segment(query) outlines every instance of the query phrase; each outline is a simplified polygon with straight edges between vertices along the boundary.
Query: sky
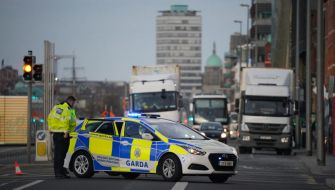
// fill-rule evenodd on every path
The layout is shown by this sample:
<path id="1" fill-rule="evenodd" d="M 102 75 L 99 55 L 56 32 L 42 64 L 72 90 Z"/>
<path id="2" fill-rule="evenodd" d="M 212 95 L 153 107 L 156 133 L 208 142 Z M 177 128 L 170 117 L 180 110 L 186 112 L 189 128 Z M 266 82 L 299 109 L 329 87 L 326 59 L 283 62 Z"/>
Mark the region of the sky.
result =
<path id="1" fill-rule="evenodd" d="M 206 65 L 206 60 L 212 53 L 213 42 L 216 42 L 216 51 L 223 61 L 225 51 L 229 50 L 230 35 L 240 30 L 240 25 L 233 20 L 242 20 L 242 33 L 246 34 L 247 11 L 246 7 L 240 7 L 241 3 L 250 4 L 252 0 L 0 0 L 0 60 L 4 59 L 5 65 L 9 65 L 18 70 L 22 75 L 23 56 L 27 54 L 28 50 L 32 50 L 38 63 L 43 63 L 44 57 L 44 41 L 47 40 L 55 44 L 55 55 L 76 55 L 76 67 L 81 67 L 77 71 L 77 76 L 83 80 L 106 81 L 129 81 L 130 79 L 132 65 L 156 65 L 156 18 L 161 10 L 169 10 L 171 5 L 177 4 L 188 5 L 188 10 L 197 10 L 202 17 L 202 66 Z M 60 59 L 57 64 L 58 78 L 71 78 L 71 71 L 64 68 L 71 66 L 72 60 L 68 59 Z"/>

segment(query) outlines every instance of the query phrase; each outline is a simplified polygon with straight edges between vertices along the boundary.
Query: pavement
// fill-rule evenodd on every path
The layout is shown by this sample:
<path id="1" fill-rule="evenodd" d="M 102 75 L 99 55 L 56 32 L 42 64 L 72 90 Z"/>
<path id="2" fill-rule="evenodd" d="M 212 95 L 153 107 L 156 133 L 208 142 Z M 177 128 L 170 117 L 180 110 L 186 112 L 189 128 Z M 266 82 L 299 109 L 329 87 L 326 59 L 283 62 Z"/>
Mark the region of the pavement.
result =
<path id="1" fill-rule="evenodd" d="M 325 165 L 322 165 L 318 164 L 317 158 L 316 151 L 313 152 L 313 155 L 309 156 L 305 151 L 306 150 L 300 149 L 302 150 L 295 150 L 293 151 L 293 155 L 297 156 L 303 163 L 309 171 L 313 176 L 317 176 L 324 177 L 325 179 L 325 184 L 330 188 L 334 190 L 335 190 L 335 156 L 330 154 L 326 153 L 325 160 Z"/>

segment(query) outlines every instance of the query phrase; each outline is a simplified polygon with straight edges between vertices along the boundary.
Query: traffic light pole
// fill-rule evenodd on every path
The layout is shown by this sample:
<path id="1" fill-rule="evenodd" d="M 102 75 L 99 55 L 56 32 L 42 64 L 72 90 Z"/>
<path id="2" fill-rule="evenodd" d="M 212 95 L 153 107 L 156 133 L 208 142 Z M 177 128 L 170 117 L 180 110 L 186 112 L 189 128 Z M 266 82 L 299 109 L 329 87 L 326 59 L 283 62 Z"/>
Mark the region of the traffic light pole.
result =
<path id="1" fill-rule="evenodd" d="M 28 84 L 28 110 L 27 125 L 28 123 L 27 132 L 27 155 L 28 163 L 31 163 L 31 129 L 32 113 L 31 115 L 32 111 L 32 81 L 29 81 Z"/>
<path id="2" fill-rule="evenodd" d="M 27 155 L 28 163 L 31 163 L 31 131 L 32 125 L 31 127 L 32 121 L 31 123 L 32 119 L 32 81 L 28 81 L 28 108 L 27 125 Z M 32 51 L 28 51 L 28 55 L 31 56 L 32 56 Z"/>

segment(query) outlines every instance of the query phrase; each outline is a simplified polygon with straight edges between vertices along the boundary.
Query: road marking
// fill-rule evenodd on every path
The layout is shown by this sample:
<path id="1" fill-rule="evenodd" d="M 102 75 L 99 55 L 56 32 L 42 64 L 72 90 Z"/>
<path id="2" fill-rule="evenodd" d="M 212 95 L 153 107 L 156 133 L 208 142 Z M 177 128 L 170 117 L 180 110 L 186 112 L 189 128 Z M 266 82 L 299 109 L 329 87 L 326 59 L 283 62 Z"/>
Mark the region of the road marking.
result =
<path id="1" fill-rule="evenodd" d="M 184 190 L 188 184 L 188 182 L 177 182 L 173 187 L 171 190 Z"/>
<path id="2" fill-rule="evenodd" d="M 24 189 L 28 187 L 30 187 L 39 183 L 43 182 L 45 180 L 38 180 L 34 181 L 25 185 L 12 189 L 15 190 L 20 190 Z"/>
<path id="3" fill-rule="evenodd" d="M 0 175 L 3 176 L 10 176 L 10 174 L 2 174 L 4 175 Z"/>

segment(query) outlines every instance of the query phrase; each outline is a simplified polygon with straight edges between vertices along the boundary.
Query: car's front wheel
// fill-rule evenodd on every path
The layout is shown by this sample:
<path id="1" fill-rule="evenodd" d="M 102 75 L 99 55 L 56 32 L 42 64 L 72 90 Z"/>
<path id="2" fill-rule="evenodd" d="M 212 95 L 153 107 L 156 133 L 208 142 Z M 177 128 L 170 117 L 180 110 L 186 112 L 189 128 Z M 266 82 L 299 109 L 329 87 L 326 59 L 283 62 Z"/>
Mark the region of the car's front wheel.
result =
<path id="1" fill-rule="evenodd" d="M 91 157 L 87 152 L 82 151 L 75 154 L 74 157 L 72 164 L 73 172 L 75 175 L 76 176 L 80 178 L 89 178 L 93 176 L 94 174 L 93 167 L 93 163 Z"/>
<path id="2" fill-rule="evenodd" d="M 166 181 L 179 181 L 182 177 L 182 169 L 181 164 L 177 156 L 170 154 L 168 154 L 162 158 L 160 163 L 159 170 L 160 173 Z"/>
<path id="3" fill-rule="evenodd" d="M 217 183 L 223 183 L 227 181 L 230 176 L 225 174 L 211 174 L 210 176 L 209 174 L 209 178 L 212 182 Z"/>

